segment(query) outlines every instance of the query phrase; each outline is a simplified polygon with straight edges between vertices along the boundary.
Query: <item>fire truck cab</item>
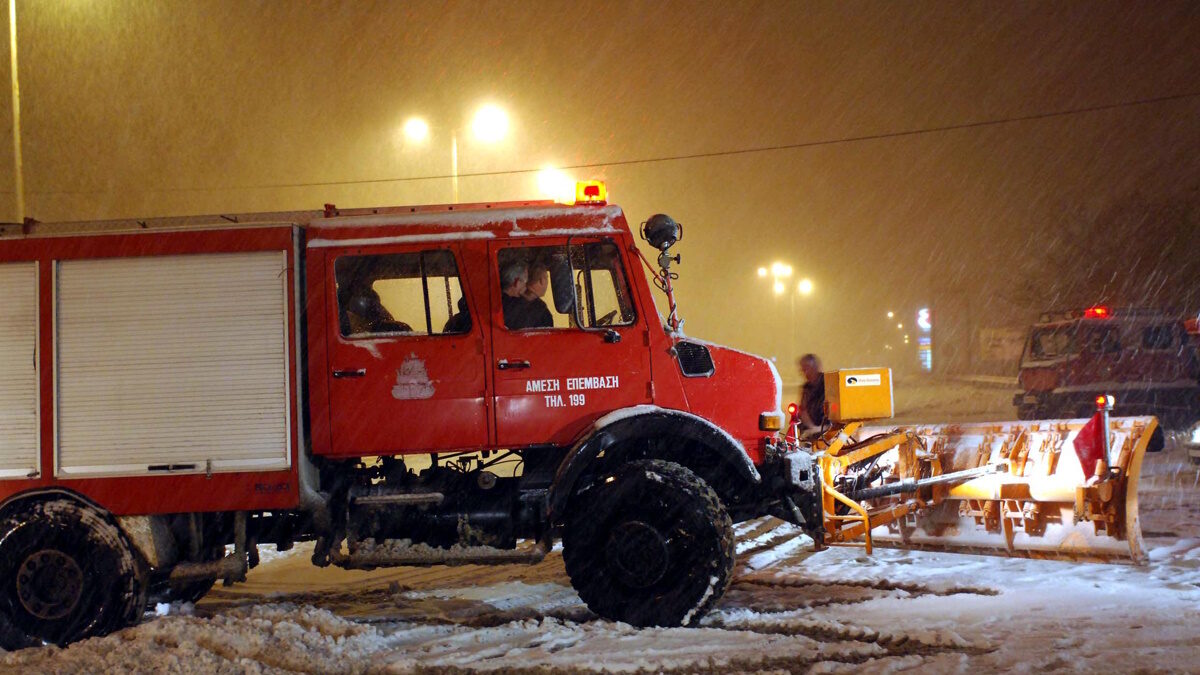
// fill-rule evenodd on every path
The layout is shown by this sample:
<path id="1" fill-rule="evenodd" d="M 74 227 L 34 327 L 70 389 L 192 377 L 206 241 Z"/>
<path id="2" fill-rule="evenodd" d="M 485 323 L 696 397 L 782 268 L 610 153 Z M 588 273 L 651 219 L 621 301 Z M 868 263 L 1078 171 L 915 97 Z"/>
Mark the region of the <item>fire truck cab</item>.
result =
<path id="1" fill-rule="evenodd" d="M 735 560 L 732 523 L 770 513 L 805 527 L 820 541 L 820 507 L 807 459 L 783 449 L 780 375 L 766 359 L 689 338 L 682 333 L 671 289 L 672 248 L 683 229 L 661 213 L 644 223 L 640 233 L 659 254 L 657 270 L 642 254 L 620 208 L 606 203 L 602 185 L 583 185 L 576 204 L 533 202 L 295 212 L 45 225 L 0 236 L 0 280 L 9 295 L 0 310 L 0 644 L 7 649 L 44 641 L 63 644 L 136 622 L 150 599 L 196 600 L 218 579 L 235 583 L 257 562 L 257 544 L 315 540 L 313 563 L 363 569 L 390 565 L 537 562 L 560 537 L 566 569 L 583 600 L 598 614 L 641 626 L 693 623 L 723 594 Z M 668 318 L 657 311 L 650 281 L 668 293 Z"/>
<path id="2" fill-rule="evenodd" d="M 1118 415 L 1158 415 L 1168 427 L 1182 427 L 1200 417 L 1200 362 L 1194 341 L 1190 340 L 1183 321 L 1156 310 L 1096 306 L 1080 310 L 1045 313 L 1031 329 L 1021 360 L 1018 380 L 1021 391 L 1012 399 L 1020 419 L 1090 416 L 1097 395 L 1115 394 Z"/>

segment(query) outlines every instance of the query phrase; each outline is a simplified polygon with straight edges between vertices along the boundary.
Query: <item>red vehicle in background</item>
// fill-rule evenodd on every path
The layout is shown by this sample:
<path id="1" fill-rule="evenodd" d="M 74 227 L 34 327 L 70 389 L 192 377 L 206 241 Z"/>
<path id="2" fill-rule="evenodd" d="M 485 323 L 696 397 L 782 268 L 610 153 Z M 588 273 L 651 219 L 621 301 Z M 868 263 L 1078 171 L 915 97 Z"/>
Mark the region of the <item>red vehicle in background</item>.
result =
<path id="1" fill-rule="evenodd" d="M 1085 309 L 1044 313 L 1038 323 L 1032 326 L 1021 360 L 1018 382 L 1022 391 L 1013 398 L 1019 419 L 1038 419 L 1062 417 L 1086 417 L 1092 413 L 1095 397 L 1103 393 L 1116 396 L 1116 414 L 1124 416 L 1153 414 L 1159 417 L 1168 428 L 1183 428 L 1200 416 L 1200 363 L 1195 340 L 1190 336 L 1183 321 L 1158 310 L 1096 306 Z"/>

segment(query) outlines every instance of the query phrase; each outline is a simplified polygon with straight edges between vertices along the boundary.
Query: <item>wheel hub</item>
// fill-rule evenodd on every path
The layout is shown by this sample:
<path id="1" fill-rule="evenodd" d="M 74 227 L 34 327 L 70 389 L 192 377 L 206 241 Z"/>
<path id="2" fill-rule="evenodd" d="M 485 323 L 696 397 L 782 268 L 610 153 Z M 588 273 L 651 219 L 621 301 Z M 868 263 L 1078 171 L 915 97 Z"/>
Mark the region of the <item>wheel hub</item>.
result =
<path id="1" fill-rule="evenodd" d="M 670 564 L 670 554 L 668 541 L 657 528 L 642 521 L 628 521 L 614 528 L 610 533 L 605 552 L 608 566 L 622 583 L 633 588 L 645 588 L 657 583 L 665 574 Z"/>
<path id="2" fill-rule="evenodd" d="M 17 571 L 16 588 L 19 601 L 26 610 L 41 620 L 55 620 L 67 616 L 79 602 L 83 584 L 83 573 L 77 562 L 70 556 L 58 550 L 47 549 L 33 553 L 26 558 Z"/>

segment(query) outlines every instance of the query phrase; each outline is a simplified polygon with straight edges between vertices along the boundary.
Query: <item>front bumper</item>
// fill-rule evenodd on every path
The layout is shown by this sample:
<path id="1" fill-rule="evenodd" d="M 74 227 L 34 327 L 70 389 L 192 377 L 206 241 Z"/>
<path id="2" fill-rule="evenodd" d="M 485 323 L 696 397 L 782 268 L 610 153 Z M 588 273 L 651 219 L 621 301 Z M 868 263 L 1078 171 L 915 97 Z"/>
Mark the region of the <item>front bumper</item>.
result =
<path id="1" fill-rule="evenodd" d="M 821 494 L 817 462 L 814 455 L 786 439 L 780 438 L 773 443 L 768 445 L 761 471 L 767 499 L 766 513 L 801 527 L 812 537 L 819 548 L 823 539 L 824 525 L 821 510 Z"/>

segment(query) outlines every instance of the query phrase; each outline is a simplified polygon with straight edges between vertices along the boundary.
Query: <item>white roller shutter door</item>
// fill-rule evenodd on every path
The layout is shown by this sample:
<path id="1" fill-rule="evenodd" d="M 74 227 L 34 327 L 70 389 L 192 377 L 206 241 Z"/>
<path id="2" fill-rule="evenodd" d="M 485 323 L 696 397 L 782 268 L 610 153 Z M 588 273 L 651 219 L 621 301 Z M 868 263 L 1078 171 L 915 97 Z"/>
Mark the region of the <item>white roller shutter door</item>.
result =
<path id="1" fill-rule="evenodd" d="M 57 473 L 64 475 L 97 474 L 138 474 L 168 470 L 261 470 L 285 468 L 289 465 L 289 391 L 286 311 L 288 299 L 285 252 L 268 252 L 60 261 L 57 266 Z"/>
<path id="2" fill-rule="evenodd" d="M 24 477 L 38 471 L 39 422 L 37 348 L 37 262 L 19 262 L 15 263 L 0 263 L 0 323 L 0 477 Z"/>

